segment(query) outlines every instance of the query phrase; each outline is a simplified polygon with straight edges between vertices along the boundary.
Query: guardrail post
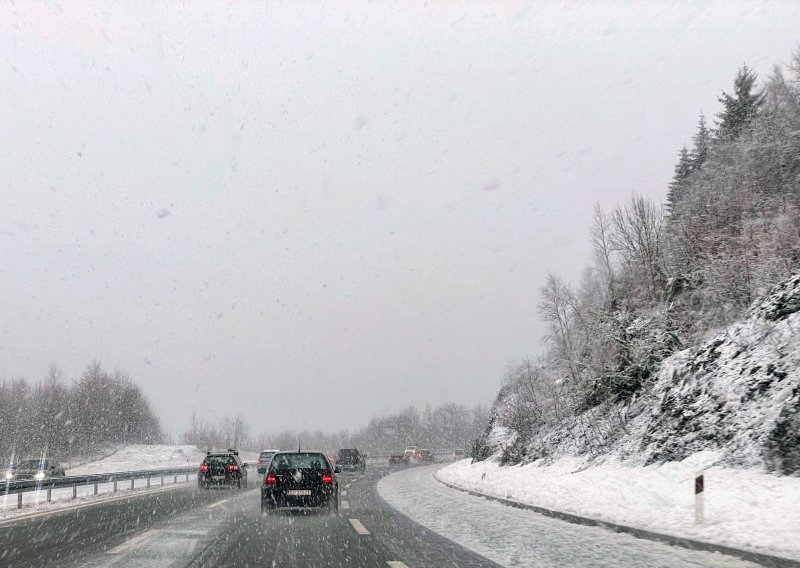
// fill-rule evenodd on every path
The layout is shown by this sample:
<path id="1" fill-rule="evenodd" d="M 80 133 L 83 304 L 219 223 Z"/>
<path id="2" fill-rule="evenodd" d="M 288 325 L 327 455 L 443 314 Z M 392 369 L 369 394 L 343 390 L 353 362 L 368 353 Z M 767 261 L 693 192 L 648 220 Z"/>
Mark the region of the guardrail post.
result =
<path id="1" fill-rule="evenodd" d="M 149 488 L 150 486 L 151 479 L 150 476 L 147 476 L 147 482 L 146 487 Z"/>
<path id="2" fill-rule="evenodd" d="M 164 477 L 162 474 L 160 480 L 160 485 L 163 486 L 164 484 Z"/>
<path id="3" fill-rule="evenodd" d="M 113 492 L 117 493 L 117 480 L 115 479 L 113 483 Z"/>
<path id="4" fill-rule="evenodd" d="M 19 494 L 18 492 L 18 509 L 21 509 L 22 507 L 22 495 L 24 495 L 20 492 Z"/>
<path id="5" fill-rule="evenodd" d="M 186 481 L 188 484 L 189 478 L 189 474 L 187 471 L 186 476 Z"/>
<path id="6" fill-rule="evenodd" d="M 98 484 L 96 481 L 94 484 L 94 495 L 97 495 L 98 493 Z"/>
<path id="7" fill-rule="evenodd" d="M 51 488 L 48 488 L 47 490 L 47 494 L 46 498 L 47 502 L 51 502 Z"/>
<path id="8" fill-rule="evenodd" d="M 72 498 L 75 499 L 77 498 L 77 485 L 73 485 L 72 488 Z"/>
<path id="9" fill-rule="evenodd" d="M 130 489 L 133 490 L 135 488 L 134 483 L 134 478 L 131 478 L 131 485 Z"/>
<path id="10" fill-rule="evenodd" d="M 704 471 L 698 471 L 695 476 L 695 524 L 701 524 L 704 522 Z"/>
<path id="11" fill-rule="evenodd" d="M 177 474 L 175 474 L 174 477 L 174 482 L 172 483 L 177 484 Z"/>

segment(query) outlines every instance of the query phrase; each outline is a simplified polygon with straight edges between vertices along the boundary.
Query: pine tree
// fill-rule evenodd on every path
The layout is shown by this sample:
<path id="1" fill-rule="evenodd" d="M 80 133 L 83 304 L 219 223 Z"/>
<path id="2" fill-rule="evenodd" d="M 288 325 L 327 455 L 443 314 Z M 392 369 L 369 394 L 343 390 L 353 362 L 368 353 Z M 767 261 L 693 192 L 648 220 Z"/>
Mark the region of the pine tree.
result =
<path id="1" fill-rule="evenodd" d="M 693 138 L 694 146 L 690 159 L 692 172 L 700 170 L 708 158 L 711 144 L 711 133 L 706 124 L 705 116 L 701 113 L 698 123 L 697 130 Z"/>
<path id="2" fill-rule="evenodd" d="M 732 139 L 737 137 L 743 128 L 757 115 L 759 108 L 765 100 L 765 94 L 762 90 L 754 91 L 754 87 L 757 79 L 757 73 L 744 65 L 738 72 L 734 82 L 734 94 L 730 95 L 724 92 L 718 99 L 723 105 L 724 109 L 718 116 L 718 131 L 720 139 Z"/>
<path id="3" fill-rule="evenodd" d="M 669 185 L 667 196 L 667 210 L 670 215 L 674 214 L 678 203 L 682 198 L 688 183 L 688 176 L 693 172 L 692 163 L 692 158 L 685 145 L 679 153 L 679 160 L 675 167 L 673 180 Z"/>

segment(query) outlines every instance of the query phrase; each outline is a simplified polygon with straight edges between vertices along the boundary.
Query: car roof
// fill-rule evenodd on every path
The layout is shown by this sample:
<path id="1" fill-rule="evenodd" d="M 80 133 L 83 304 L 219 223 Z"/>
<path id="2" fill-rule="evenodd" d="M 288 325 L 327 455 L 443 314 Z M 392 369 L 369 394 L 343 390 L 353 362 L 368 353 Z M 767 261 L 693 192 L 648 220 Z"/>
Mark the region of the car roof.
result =
<path id="1" fill-rule="evenodd" d="M 265 449 L 260 451 L 262 452 L 260 453 L 265 453 L 269 452 L 276 453 L 280 452 L 282 450 L 276 449 Z"/>

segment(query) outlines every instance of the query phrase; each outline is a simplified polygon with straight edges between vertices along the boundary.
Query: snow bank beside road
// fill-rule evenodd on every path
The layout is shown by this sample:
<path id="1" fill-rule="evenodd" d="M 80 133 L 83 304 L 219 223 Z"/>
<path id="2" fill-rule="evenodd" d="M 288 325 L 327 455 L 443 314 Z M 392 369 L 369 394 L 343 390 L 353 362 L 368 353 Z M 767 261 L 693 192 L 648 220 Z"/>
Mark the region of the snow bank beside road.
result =
<path id="1" fill-rule="evenodd" d="M 179 467 L 198 466 L 207 454 L 194 446 L 186 445 L 181 446 L 167 445 L 130 445 L 122 448 L 108 457 L 68 470 L 66 475 L 87 475 L 91 474 Z"/>
<path id="2" fill-rule="evenodd" d="M 800 560 L 800 478 L 776 476 L 756 471 L 711 467 L 705 471 L 706 522 L 699 526 L 694 524 L 693 476 L 696 470 L 715 461 L 715 454 L 703 452 L 681 461 L 639 468 L 609 463 L 587 467 L 581 459 L 564 458 L 550 465 L 533 464 L 503 467 L 490 461 L 471 464 L 467 459 L 440 469 L 437 475 L 441 480 L 461 488 L 540 507 L 648 530 Z"/>
<path id="3" fill-rule="evenodd" d="M 573 524 L 495 502 L 449 488 L 433 479 L 435 466 L 409 468 L 382 478 L 377 485 L 380 496 L 390 505 L 419 524 L 503 566 L 539 568 L 611 568 L 676 568 L 680 567 L 711 568 L 756 567 L 751 563 L 721 554 L 686 549 L 593 527 Z"/>

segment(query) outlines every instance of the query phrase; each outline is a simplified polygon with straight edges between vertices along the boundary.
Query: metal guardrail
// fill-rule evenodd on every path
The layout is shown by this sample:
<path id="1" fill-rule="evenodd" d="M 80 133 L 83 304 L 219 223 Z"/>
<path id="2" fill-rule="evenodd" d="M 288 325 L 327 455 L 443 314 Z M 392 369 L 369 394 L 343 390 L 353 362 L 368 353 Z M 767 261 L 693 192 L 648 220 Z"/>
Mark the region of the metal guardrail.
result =
<path id="1" fill-rule="evenodd" d="M 118 482 L 130 481 L 130 489 L 134 489 L 136 479 L 146 479 L 148 488 L 152 478 L 160 478 L 161 485 L 164 485 L 164 478 L 172 475 L 174 484 L 178 484 L 178 477 L 184 477 L 188 483 L 190 474 L 195 474 L 198 470 L 197 466 L 185 467 L 94 474 L 79 476 L 54 477 L 37 480 L 8 481 L 0 485 L 0 495 L 17 494 L 18 509 L 22 509 L 22 498 L 24 493 L 47 490 L 47 502 L 51 501 L 51 493 L 53 489 L 73 487 L 73 499 L 77 497 L 77 491 L 79 487 L 93 486 L 93 494 L 97 496 L 99 484 L 114 483 L 113 492 L 117 492 Z"/>

